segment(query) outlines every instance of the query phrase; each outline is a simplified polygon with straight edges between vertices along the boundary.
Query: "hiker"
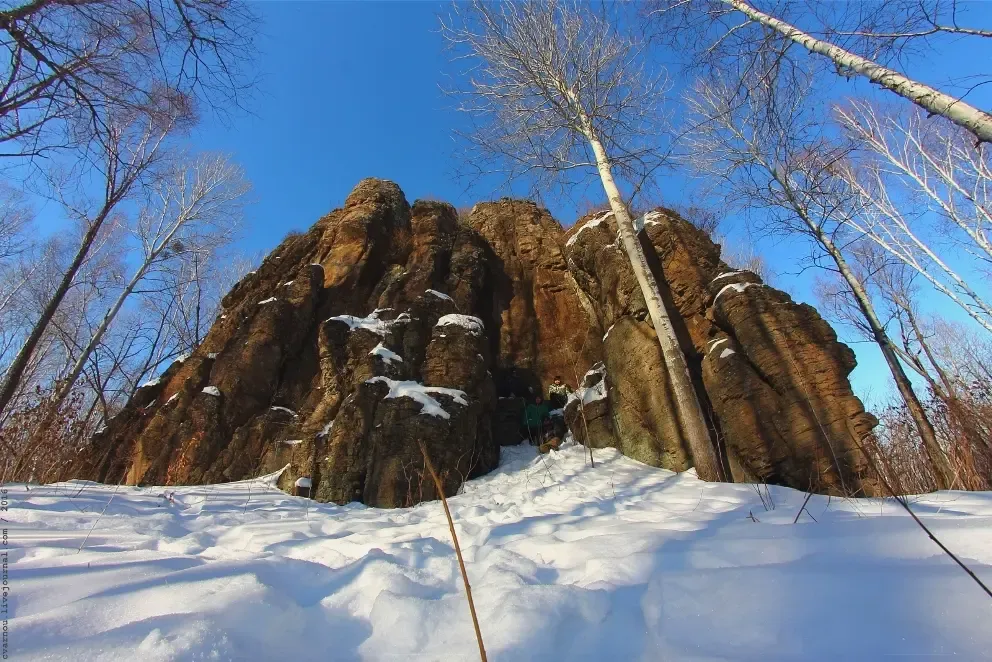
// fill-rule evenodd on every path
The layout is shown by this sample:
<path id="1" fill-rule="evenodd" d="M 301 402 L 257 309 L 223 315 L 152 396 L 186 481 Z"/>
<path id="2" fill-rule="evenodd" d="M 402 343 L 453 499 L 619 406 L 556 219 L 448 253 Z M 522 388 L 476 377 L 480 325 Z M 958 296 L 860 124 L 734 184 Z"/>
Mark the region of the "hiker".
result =
<path id="1" fill-rule="evenodd" d="M 567 401 L 568 396 L 571 392 L 570 387 L 563 382 L 561 376 L 556 376 L 553 383 L 549 386 L 548 393 L 548 398 L 550 409 L 560 409 L 564 407 Z"/>
<path id="2" fill-rule="evenodd" d="M 549 408 L 540 395 L 537 395 L 532 403 L 528 404 L 524 411 L 523 425 L 526 436 L 530 441 L 532 445 L 539 441 L 543 432 L 542 428 L 545 420 L 549 415 Z"/>

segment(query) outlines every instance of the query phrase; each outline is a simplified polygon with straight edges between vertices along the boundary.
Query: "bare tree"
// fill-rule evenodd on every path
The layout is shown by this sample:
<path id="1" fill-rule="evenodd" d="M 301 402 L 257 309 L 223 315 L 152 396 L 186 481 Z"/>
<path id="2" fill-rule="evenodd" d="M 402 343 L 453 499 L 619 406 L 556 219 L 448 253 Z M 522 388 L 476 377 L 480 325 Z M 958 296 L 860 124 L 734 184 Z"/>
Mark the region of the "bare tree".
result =
<path id="1" fill-rule="evenodd" d="M 171 263 L 187 261 L 193 265 L 193 279 L 198 277 L 197 267 L 218 247 L 230 241 L 240 219 L 240 206 L 249 189 L 240 169 L 221 156 L 205 155 L 188 162 L 180 161 L 174 164 L 153 183 L 149 203 L 139 214 L 134 233 L 141 246 L 140 262 L 127 283 L 95 329 L 67 375 L 60 382 L 60 387 L 53 400 L 54 406 L 58 407 L 68 395 L 106 332 L 128 299 L 142 283 L 154 280 L 158 272 Z"/>
<path id="2" fill-rule="evenodd" d="M 0 262 L 9 260 L 25 252 L 30 244 L 28 231 L 32 218 L 32 213 L 28 206 L 23 192 L 3 182 L 0 186 Z"/>
<path id="3" fill-rule="evenodd" d="M 981 142 L 992 141 L 992 115 L 964 101 L 833 43 L 819 38 L 772 14 L 761 10 L 747 0 L 664 0 L 651 9 L 654 15 L 686 13 L 703 18 L 704 32 L 713 24 L 720 25 L 721 33 L 716 42 L 700 50 L 709 55 L 726 43 L 733 36 L 771 46 L 781 57 L 773 66 L 782 67 L 790 45 L 797 45 L 812 54 L 823 57 L 833 65 L 837 74 L 846 77 L 862 77 L 879 86 L 912 102 L 930 114 L 942 116 L 973 134 Z M 787 10 L 791 3 L 784 3 L 783 10 Z"/>
<path id="4" fill-rule="evenodd" d="M 30 0 L 0 11 L 0 44 L 6 52 L 5 68 L 0 77 L 0 149 L 6 148 L 2 156 L 38 156 L 56 148 L 78 145 L 113 130 L 112 118 L 145 106 L 164 86 L 183 96 L 199 98 L 215 109 L 238 102 L 252 82 L 247 65 L 252 54 L 255 18 L 247 5 L 239 0 Z"/>
<path id="5" fill-rule="evenodd" d="M 55 287 L 19 351 L 5 372 L 0 389 L 0 412 L 6 409 L 17 389 L 26 368 L 52 320 L 109 219 L 120 204 L 135 192 L 162 156 L 165 140 L 189 115 L 183 98 L 168 93 L 155 100 L 154 106 L 133 114 L 115 118 L 102 145 L 100 172 L 103 185 L 103 195 L 94 208 L 72 202 L 67 198 L 62 198 L 67 210 L 85 229 L 73 258 Z"/>
<path id="6" fill-rule="evenodd" d="M 836 171 L 860 200 L 865 213 L 847 220 L 851 226 L 918 273 L 986 329 L 992 332 L 992 306 L 955 264 L 963 252 L 987 276 L 992 268 L 992 243 L 988 236 L 992 223 L 992 163 L 983 147 L 973 145 L 957 127 L 930 124 L 920 111 L 887 114 L 866 102 L 856 100 L 837 109 L 836 116 L 866 158 L 838 163 Z M 950 239 L 952 246 L 961 250 L 950 256 L 937 242 L 940 237 Z"/>
<path id="7" fill-rule="evenodd" d="M 454 6 L 454 20 L 442 23 L 442 32 L 453 48 L 466 50 L 473 63 L 463 109 L 487 120 L 469 136 L 480 151 L 508 166 L 510 174 L 564 177 L 574 170 L 596 168 L 657 335 L 676 400 L 678 420 L 689 444 L 699 476 L 710 481 L 723 476 L 703 411 L 656 280 L 648 264 L 616 178 L 621 177 L 638 188 L 657 167 L 656 139 L 659 101 L 665 89 L 665 78 L 648 72 L 642 43 L 620 33 L 607 19 L 578 2 L 563 1 L 490 3 L 480 0 Z"/>
<path id="8" fill-rule="evenodd" d="M 840 39 L 870 51 L 899 51 L 906 43 L 940 35 L 960 35 L 987 38 L 992 37 L 992 30 L 974 25 L 962 25 L 961 22 L 968 7 L 956 0 L 888 0 L 883 2 L 861 3 L 856 12 L 850 12 L 853 19 L 834 24 L 830 20 L 826 22 L 821 33 L 828 39 Z M 816 10 L 816 3 L 807 0 L 806 5 Z"/>
<path id="9" fill-rule="evenodd" d="M 821 135 L 820 119 L 810 112 L 806 94 L 812 86 L 795 87 L 796 79 L 789 79 L 785 89 L 781 80 L 764 77 L 756 81 L 699 80 L 687 99 L 693 128 L 688 140 L 688 152 L 697 171 L 722 179 L 729 198 L 745 207 L 767 211 L 772 229 L 810 238 L 815 264 L 838 274 L 846 284 L 874 341 L 879 347 L 930 456 L 942 488 L 951 487 L 953 476 L 920 400 L 900 362 L 895 347 L 875 309 L 865 284 L 845 257 L 845 247 L 858 236 L 850 236 L 846 220 L 860 213 L 844 183 L 832 174 L 833 166 L 847 154 Z M 744 86 L 750 93 L 742 99 L 738 91 Z"/>

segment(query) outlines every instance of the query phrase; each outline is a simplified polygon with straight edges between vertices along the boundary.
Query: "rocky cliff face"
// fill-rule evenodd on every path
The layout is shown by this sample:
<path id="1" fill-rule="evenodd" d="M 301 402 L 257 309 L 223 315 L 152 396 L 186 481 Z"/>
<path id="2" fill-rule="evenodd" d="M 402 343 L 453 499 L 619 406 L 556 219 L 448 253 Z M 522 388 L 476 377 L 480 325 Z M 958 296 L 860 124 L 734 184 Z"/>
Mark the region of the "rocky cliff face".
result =
<path id="1" fill-rule="evenodd" d="M 289 237 L 224 298 L 222 313 L 199 348 L 148 386 L 84 449 L 72 470 L 75 477 L 131 484 L 185 484 L 237 480 L 286 468 L 279 481 L 284 490 L 308 482 L 319 500 L 399 507 L 436 497 L 433 484 L 425 474 L 421 442 L 441 473 L 446 493 L 454 493 L 465 479 L 492 470 L 498 461 L 499 445 L 518 442 L 519 395 L 544 390 L 556 374 L 584 387 L 570 401 L 565 413 L 574 437 L 593 446 L 613 446 L 643 462 L 676 470 L 688 469 L 693 461 L 678 427 L 653 330 L 609 214 L 583 219 L 567 232 L 544 210 L 529 202 L 507 200 L 477 205 L 463 222 L 449 205 L 431 202 L 408 203 L 395 183 L 363 179 L 341 207 L 318 221 L 307 233 Z M 846 381 L 855 359 L 816 311 L 763 284 L 753 273 L 732 271 L 719 260 L 719 247 L 675 214 L 660 209 L 646 217 L 641 235 L 657 273 L 671 285 L 665 292 L 679 313 L 676 323 L 730 475 L 736 480 L 759 480 L 838 493 L 873 492 L 854 441 L 875 425 Z"/>
<path id="2" fill-rule="evenodd" d="M 811 306 L 796 303 L 785 293 L 767 286 L 754 273 L 733 270 L 719 259 L 719 248 L 691 224 L 670 211 L 659 209 L 642 218 L 641 240 L 658 281 L 669 285 L 662 290 L 667 303 L 680 314 L 672 318 L 730 475 L 736 481 L 768 482 L 833 493 L 875 493 L 876 485 L 864 477 L 868 468 L 856 443 L 878 423 L 853 394 L 847 377 L 856 365 L 853 353 Z M 637 284 L 617 240 L 616 226 L 609 214 L 579 220 L 569 231 L 565 244 L 569 263 L 578 282 L 596 304 L 605 333 L 602 370 L 589 374 L 588 383 L 596 383 L 605 375 L 608 406 L 585 407 L 585 421 L 576 398 L 565 409 L 575 437 L 583 439 L 587 427 L 591 446 L 615 446 L 625 454 L 646 463 L 681 470 L 692 465 L 691 455 L 675 421 L 673 396 L 661 364 L 661 355 Z"/>

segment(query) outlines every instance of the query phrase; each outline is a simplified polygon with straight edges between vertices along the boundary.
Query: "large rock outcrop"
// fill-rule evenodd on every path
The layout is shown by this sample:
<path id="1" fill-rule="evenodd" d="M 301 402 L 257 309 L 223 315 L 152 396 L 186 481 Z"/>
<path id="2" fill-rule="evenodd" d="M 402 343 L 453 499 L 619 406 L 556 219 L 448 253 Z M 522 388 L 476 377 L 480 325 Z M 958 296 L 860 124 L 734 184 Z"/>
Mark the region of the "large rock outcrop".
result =
<path id="1" fill-rule="evenodd" d="M 641 241 L 667 301 L 678 334 L 728 472 L 734 480 L 776 483 L 839 494 L 874 493 L 877 486 L 865 478 L 868 466 L 856 443 L 877 424 L 851 390 L 848 376 L 855 366 L 854 355 L 811 306 L 796 303 L 785 293 L 765 285 L 754 273 L 733 270 L 720 260 L 719 248 L 703 233 L 671 211 L 658 209 L 642 218 Z M 678 470 L 691 466 L 691 454 L 675 419 L 673 398 L 644 302 L 618 241 L 612 214 L 602 214 L 579 221 L 569 232 L 566 255 L 579 283 L 596 303 L 607 331 L 604 338 L 604 359 L 612 434 L 590 434 L 591 445 L 614 445 L 625 454 L 645 462 Z M 578 398 L 565 410 L 572 429 L 581 437 Z"/>
<path id="2" fill-rule="evenodd" d="M 360 183 L 339 208 L 318 221 L 307 233 L 290 236 L 224 298 L 221 314 L 197 350 L 142 389 L 80 455 L 72 470 L 74 477 L 131 484 L 186 484 L 235 480 L 281 470 L 280 486 L 290 491 L 299 478 L 309 480 L 317 499 L 393 507 L 436 497 L 434 485 L 425 474 L 421 443 L 441 473 L 446 493 L 454 493 L 465 479 L 492 470 L 498 461 L 499 445 L 519 441 L 520 396 L 544 390 L 556 375 L 583 387 L 565 410 L 574 437 L 595 446 L 614 446 L 635 459 L 679 471 L 692 466 L 692 456 L 681 436 L 654 332 L 609 214 L 582 219 L 566 232 L 547 212 L 530 202 L 509 200 L 478 204 L 464 220 L 448 204 L 418 201 L 411 208 L 395 183 L 368 178 Z M 846 377 L 854 366 L 853 354 L 814 310 L 761 283 L 754 274 L 733 271 L 720 261 L 719 247 L 678 215 L 661 209 L 645 217 L 641 238 L 667 297 L 701 397 L 710 416 L 728 476 L 840 493 L 873 492 L 854 441 L 876 423 L 852 393 Z"/>
<path id="3" fill-rule="evenodd" d="M 194 354 L 166 371 L 157 382 L 140 389 L 133 402 L 96 437 L 73 471 L 77 475 L 130 484 L 181 484 L 236 480 L 288 467 L 279 480 L 289 490 L 300 476 L 309 479 L 318 498 L 342 502 L 357 500 L 379 506 L 400 506 L 435 497 L 433 483 L 424 475 L 420 441 L 442 471 L 446 489 L 453 493 L 465 478 L 492 470 L 499 458 L 490 423 L 495 401 L 485 323 L 470 313 L 491 310 L 490 248 L 478 233 L 460 224 L 450 205 L 420 202 L 411 209 L 397 185 L 379 180 L 363 180 L 341 208 L 321 219 L 307 233 L 289 237 L 225 297 L 220 317 Z"/>

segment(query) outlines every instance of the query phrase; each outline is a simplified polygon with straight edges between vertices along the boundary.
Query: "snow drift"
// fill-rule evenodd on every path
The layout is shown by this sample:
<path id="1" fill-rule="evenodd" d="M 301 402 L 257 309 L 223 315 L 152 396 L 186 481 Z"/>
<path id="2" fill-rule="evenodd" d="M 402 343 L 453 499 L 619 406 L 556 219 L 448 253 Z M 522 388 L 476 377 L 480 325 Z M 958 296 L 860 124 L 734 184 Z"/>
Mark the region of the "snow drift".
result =
<path id="1" fill-rule="evenodd" d="M 812 497 L 797 524 L 792 523 L 806 495 L 786 488 L 745 485 L 710 483 L 637 463 L 610 449 L 596 451 L 596 468 L 588 467 L 583 448 L 568 443 L 561 452 L 539 457 L 531 447 L 504 447 L 499 470 L 468 483 L 450 502 L 467 563 L 486 644 L 492 660 L 866 660 L 943 657 L 978 660 L 992 651 L 992 603 L 890 500 Z M 320 504 L 277 491 L 272 476 L 238 483 L 176 488 L 107 486 L 78 481 L 42 486 L 10 485 L 11 659 L 106 660 L 477 660 L 477 650 L 445 518 L 438 501 L 398 510 Z M 944 492 L 913 499 L 914 510 L 987 581 L 992 581 L 992 493 Z"/>

